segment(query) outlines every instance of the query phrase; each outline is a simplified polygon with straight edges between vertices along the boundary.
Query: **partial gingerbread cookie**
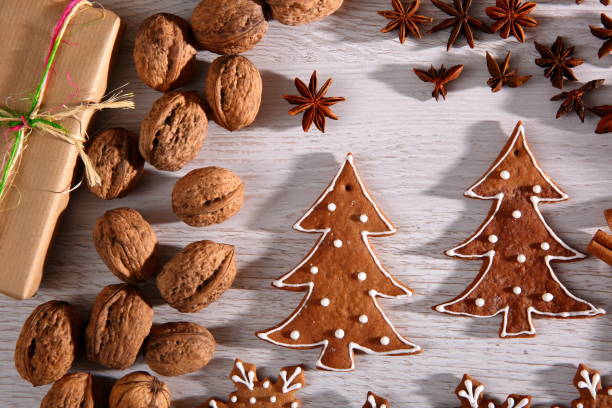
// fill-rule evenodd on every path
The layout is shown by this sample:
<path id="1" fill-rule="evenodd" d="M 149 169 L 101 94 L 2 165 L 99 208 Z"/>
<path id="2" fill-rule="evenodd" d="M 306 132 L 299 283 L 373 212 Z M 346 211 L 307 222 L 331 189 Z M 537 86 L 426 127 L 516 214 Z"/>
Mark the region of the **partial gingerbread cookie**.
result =
<path id="1" fill-rule="evenodd" d="M 303 369 L 299 366 L 286 367 L 281 370 L 277 381 L 273 383 L 270 379 L 259 380 L 256 373 L 256 366 L 242 362 L 241 360 L 237 359 L 229 378 L 235 383 L 236 391 L 229 395 L 229 402 L 225 402 L 214 398 L 210 399 L 199 408 L 241 408 L 245 407 L 262 408 L 298 408 L 301 402 L 295 398 L 296 392 L 305 386 L 305 381 Z"/>
<path id="2" fill-rule="evenodd" d="M 384 399 L 385 398 L 380 397 L 372 392 L 368 392 L 366 401 L 364 405 L 363 404 L 363 408 L 388 408 L 389 404 L 388 400 Z"/>
<path id="3" fill-rule="evenodd" d="M 346 160 L 333 180 L 313 206 L 294 226 L 297 231 L 322 234 L 314 247 L 307 256 L 296 268 L 273 283 L 275 287 L 307 293 L 297 309 L 283 322 L 270 329 L 257 333 L 260 338 L 280 346 L 302 349 L 323 348 L 316 367 L 320 369 L 338 371 L 349 371 L 354 369 L 354 351 L 358 350 L 369 354 L 396 355 L 416 354 L 421 351 L 420 347 L 413 344 L 400 335 L 387 318 L 378 303 L 378 298 L 401 298 L 412 294 L 409 288 L 397 281 L 386 271 L 377 258 L 368 240 L 368 236 L 386 236 L 396 233 L 395 229 L 369 195 L 357 172 L 352 155 L 348 154 Z"/>
<path id="4" fill-rule="evenodd" d="M 455 392 L 461 404 L 459 408 L 531 408 L 531 396 L 518 394 L 510 394 L 504 402 L 500 403 L 496 401 L 484 398 L 484 385 L 480 382 L 469 375 L 465 374 L 462 379 L 460 384 L 456 388 Z"/>
<path id="5" fill-rule="evenodd" d="M 571 408 L 608 408 L 612 407 L 612 386 L 603 386 L 600 372 L 592 369 L 581 363 L 574 378 L 573 382 L 581 397 L 571 402 Z"/>
<path id="6" fill-rule="evenodd" d="M 464 193 L 467 197 L 494 201 L 487 219 L 469 239 L 459 246 L 446 252 L 448 256 L 469 260 L 482 259 L 483 265 L 477 277 L 467 289 L 452 301 L 436 306 L 435 310 L 446 314 L 483 318 L 503 314 L 500 337 L 533 337 L 536 333 L 532 320 L 533 314 L 545 317 L 566 318 L 590 317 L 605 314 L 603 310 L 575 296 L 557 279 L 550 262 L 569 262 L 583 259 L 584 255 L 572 249 L 559 238 L 546 223 L 539 209 L 540 203 L 565 201 L 568 197 L 540 168 L 527 143 L 522 122 L 519 122 L 505 146 L 492 166 L 480 180 Z"/>
<path id="7" fill-rule="evenodd" d="M 589 253 L 597 257 L 612 266 L 612 236 L 608 234 L 602 230 L 598 230 L 597 232 L 591 241 L 587 249 Z M 607 209 L 604 214 L 608 225 L 611 230 L 612 228 L 612 209 Z"/>
<path id="8" fill-rule="evenodd" d="M 343 0 L 266 0 L 272 12 L 274 18 L 283 24 L 294 26 L 301 25 L 321 20 L 337 11 L 343 5 Z"/>

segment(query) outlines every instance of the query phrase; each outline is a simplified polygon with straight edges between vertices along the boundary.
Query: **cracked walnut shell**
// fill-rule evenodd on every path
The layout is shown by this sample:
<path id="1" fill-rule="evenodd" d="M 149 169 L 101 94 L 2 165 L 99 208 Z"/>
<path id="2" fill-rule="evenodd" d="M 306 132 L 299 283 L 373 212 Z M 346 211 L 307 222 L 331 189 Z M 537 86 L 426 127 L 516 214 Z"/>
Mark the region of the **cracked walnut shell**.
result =
<path id="1" fill-rule="evenodd" d="M 152 326 L 153 309 L 138 287 L 128 284 L 119 284 L 105 287 L 96 298 L 85 334 L 85 344 L 88 359 L 109 368 L 120 369 L 126 369 L 134 364 L 140 349 Z"/>
<path id="2" fill-rule="evenodd" d="M 105 399 L 101 383 L 90 374 L 83 372 L 75 372 L 64 376 L 51 387 L 41 402 L 40 408 L 96 408 L 104 406 Z"/>
<path id="3" fill-rule="evenodd" d="M 216 121 L 219 125 L 231 131 L 243 128 L 253 123 L 259 111 L 262 98 L 262 80 L 259 71 L 247 58 L 240 56 L 223 56 L 216 59 L 210 67 L 206 80 L 206 98 Z"/>
<path id="4" fill-rule="evenodd" d="M 207 365 L 212 358 L 215 350 L 215 339 L 207 329 L 195 323 L 185 322 L 177 322 L 175 323 L 168 323 L 153 327 L 148 340 L 144 348 L 145 361 L 152 370 L 163 376 L 178 376 L 197 371 Z"/>
<path id="5" fill-rule="evenodd" d="M 171 397 L 170 392 L 166 384 L 148 373 L 143 371 L 128 374 L 116 381 L 111 391 L 109 402 L 109 408 L 171 408 Z"/>
<path id="6" fill-rule="evenodd" d="M 266 0 L 272 12 L 274 18 L 283 24 L 294 26 L 306 24 L 320 20 L 332 14 L 342 6 L 344 0 Z"/>
<path id="7" fill-rule="evenodd" d="M 150 111 L 142 123 L 139 144 L 140 152 L 145 160 L 160 170 L 175 171 L 179 170 L 196 156 L 200 150 L 205 140 L 208 126 L 208 121 L 197 92 L 184 92 L 174 91 L 165 94 L 154 103 Z"/>
<path id="8" fill-rule="evenodd" d="M 149 17 L 142 23 L 136 35 L 133 56 L 137 73 L 140 79 L 148 86 L 159 91 L 164 92 L 186 85 L 192 78 L 195 59 L 197 51 L 191 43 L 192 39 L 189 24 L 180 17 L 166 13 L 160 13 Z"/>
<path id="9" fill-rule="evenodd" d="M 184 313 L 195 313 L 219 298 L 231 285 L 236 275 L 235 259 L 233 246 L 209 241 L 200 241 L 188 245 L 168 262 L 157 277 L 157 286 L 164 300 L 172 307 Z"/>
<path id="10" fill-rule="evenodd" d="M 191 18 L 191 25 L 197 41 L 204 49 L 220 54 L 232 55 L 242 53 L 251 49 L 265 36 L 268 26 L 260 0 L 202 0 L 193 11 Z"/>
<path id="11" fill-rule="evenodd" d="M 143 282 L 149 279 L 155 273 L 157 266 L 157 253 L 158 241 L 155 233 L 148 222 L 135 210 L 123 207 L 107 211 L 104 215 L 97 219 L 93 234 L 95 248 L 111 272 L 120 279 L 126 282 L 133 283 Z"/>
<path id="12" fill-rule="evenodd" d="M 174 211 L 181 220 L 191 226 L 198 227 L 221 223 L 233 216 L 239 211 L 243 203 L 244 185 L 239 177 L 229 170 L 217 167 L 208 167 L 193 170 L 177 181 L 172 191 L 172 206 Z"/>
<path id="13" fill-rule="evenodd" d="M 76 310 L 68 302 L 50 301 L 36 307 L 23 325 L 15 347 L 14 361 L 17 370 L 21 377 L 36 386 L 49 384 L 62 378 L 72 366 L 77 351 L 81 320 Z"/>
<path id="14" fill-rule="evenodd" d="M 142 174 L 145 162 L 138 151 L 138 136 L 124 128 L 112 128 L 104 131 L 96 135 L 87 146 L 86 152 L 101 179 L 101 185 L 88 185 L 89 190 L 99 198 L 107 200 L 119 198 L 128 194 L 134 187 Z"/>

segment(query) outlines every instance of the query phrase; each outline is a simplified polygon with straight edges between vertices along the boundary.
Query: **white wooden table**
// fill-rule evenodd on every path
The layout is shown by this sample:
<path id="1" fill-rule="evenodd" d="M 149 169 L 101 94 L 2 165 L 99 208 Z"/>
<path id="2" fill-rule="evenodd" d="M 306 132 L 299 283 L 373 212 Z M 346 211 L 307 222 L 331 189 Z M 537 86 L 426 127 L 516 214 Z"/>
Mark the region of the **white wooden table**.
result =
<path id="1" fill-rule="evenodd" d="M 91 236 L 94 220 L 108 209 L 126 205 L 137 209 L 155 226 L 166 259 L 193 240 L 210 239 L 237 245 L 239 275 L 233 287 L 218 301 L 198 314 L 184 315 L 163 304 L 153 282 L 143 287 L 155 304 L 155 323 L 190 319 L 211 329 L 219 344 L 215 360 L 203 370 L 180 378 L 167 378 L 177 408 L 194 408 L 211 396 L 225 397 L 234 387 L 227 377 L 236 357 L 259 365 L 265 374 L 275 376 L 281 366 L 306 363 L 308 387 L 298 394 L 307 408 L 362 407 L 368 389 L 389 398 L 395 407 L 457 407 L 453 389 L 466 371 L 481 380 L 495 397 L 503 398 L 510 393 L 530 393 L 542 407 L 553 402 L 567 405 L 578 395 L 570 383 L 581 361 L 610 375 L 612 367 L 612 317 L 580 320 L 536 320 L 537 339 L 498 340 L 499 319 L 461 319 L 433 312 L 431 306 L 453 297 L 472 281 L 481 263 L 447 259 L 442 252 L 467 238 L 486 216 L 490 203 L 463 198 L 462 192 L 486 170 L 519 119 L 525 120 L 527 136 L 544 169 L 571 195 L 568 202 L 542 207 L 550 226 L 571 246 L 583 251 L 597 228 L 604 225 L 602 210 L 611 207 L 612 136 L 593 134 L 597 119 L 591 114 L 584 125 L 573 115 L 555 121 L 556 104 L 548 99 L 557 92 L 534 64 L 533 38 L 550 45 L 558 33 L 566 36 L 588 62 L 574 70 L 582 81 L 598 78 L 611 79 L 612 56 L 598 61 L 596 52 L 601 42 L 590 35 L 587 24 L 598 24 L 603 5 L 591 0 L 578 7 L 572 0 L 540 2 L 534 14 L 541 26 L 528 31 L 527 44 L 478 33 L 477 47 L 469 50 L 463 39 L 449 54 L 445 50 L 448 30 L 401 46 L 395 35 L 378 33 L 386 21 L 375 12 L 389 7 L 389 0 L 347 0 L 341 10 L 323 22 L 292 28 L 273 21 L 264 40 L 246 55 L 261 69 L 264 83 L 263 105 L 257 120 L 252 127 L 231 134 L 211 122 L 208 138 L 198 158 L 178 173 L 158 172 L 148 166 L 139 187 L 128 197 L 112 202 L 101 201 L 82 188 L 74 194 L 52 250 L 40 292 L 34 299 L 20 302 L 0 297 L 0 407 L 37 407 L 48 386 L 32 389 L 13 369 L 13 348 L 22 324 L 36 304 L 59 298 L 76 304 L 85 317 L 101 287 L 118 282 L 95 253 Z M 374 197 L 400 230 L 395 236 L 374 240 L 378 253 L 390 271 L 417 292 L 408 301 L 383 301 L 384 307 L 401 332 L 426 350 L 418 356 L 391 357 L 357 356 L 357 371 L 345 375 L 313 370 L 319 350 L 297 351 L 275 347 L 256 338 L 253 333 L 278 322 L 292 311 L 303 295 L 271 288 L 270 282 L 296 265 L 315 242 L 314 236 L 293 231 L 291 227 L 333 177 L 346 152 L 354 152 L 358 166 Z M 170 193 L 176 180 L 191 169 L 211 165 L 227 167 L 239 174 L 247 184 L 245 207 L 237 216 L 222 225 L 199 229 L 180 223 L 171 210 Z M 132 41 L 138 24 L 149 15 L 163 10 L 188 18 L 196 0 L 100 0 L 123 17 L 128 28 L 111 84 L 136 91 L 137 110 L 102 115 L 97 127 L 122 126 L 135 131 L 158 94 L 138 81 L 131 60 Z M 292 81 L 297 75 L 305 81 L 316 68 L 322 81 L 333 75 L 334 83 L 329 95 L 349 98 L 334 109 L 342 120 L 329 123 L 327 134 L 301 132 L 299 119 L 286 116 L 289 106 L 279 95 L 294 92 Z M 583 262 L 556 266 L 559 277 L 577 295 L 611 311 L 612 275 L 609 266 L 591 257 Z M 484 55 L 486 49 L 501 59 L 507 49 L 514 52 L 513 64 L 534 78 L 523 87 L 492 94 L 485 83 L 487 78 Z M 450 87 L 446 103 L 430 99 L 431 86 L 418 80 L 411 69 L 430 65 L 465 63 L 464 75 Z M 193 88 L 202 91 L 205 71 L 215 56 L 203 51 Z M 102 369 L 81 357 L 74 369 L 91 370 L 115 379 L 126 373 Z M 595 104 L 611 103 L 609 85 L 590 99 Z M 421 11 L 439 21 L 445 16 L 426 1 Z M 148 369 L 141 359 L 131 370 Z M 474 1 L 478 10 L 493 2 Z"/>

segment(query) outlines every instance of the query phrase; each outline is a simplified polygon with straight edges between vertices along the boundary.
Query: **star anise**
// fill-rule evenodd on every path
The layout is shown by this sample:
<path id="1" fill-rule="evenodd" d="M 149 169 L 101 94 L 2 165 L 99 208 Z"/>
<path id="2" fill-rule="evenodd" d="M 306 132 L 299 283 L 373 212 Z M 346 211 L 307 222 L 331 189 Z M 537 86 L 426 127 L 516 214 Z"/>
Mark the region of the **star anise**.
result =
<path id="1" fill-rule="evenodd" d="M 452 26 L 451 34 L 447 43 L 447 52 L 454 44 L 462 31 L 471 49 L 474 48 L 474 41 L 473 28 L 488 33 L 492 33 L 491 29 L 483 22 L 469 14 L 472 4 L 472 0 L 454 0 L 452 5 L 439 0 L 432 0 L 432 3 L 441 10 L 452 17 L 444 20 L 428 31 L 431 33 L 436 32 Z"/>
<path id="2" fill-rule="evenodd" d="M 432 95 L 438 102 L 440 94 L 445 100 L 447 93 L 446 84 L 458 78 L 461 74 L 463 70 L 463 65 L 456 65 L 447 70 L 445 68 L 443 64 L 438 71 L 432 65 L 429 70 L 425 71 L 414 68 L 414 71 L 418 78 L 425 82 L 430 82 L 434 84 L 434 88 Z"/>
<path id="3" fill-rule="evenodd" d="M 385 33 L 399 29 L 399 37 L 400 43 L 404 43 L 409 32 L 416 38 L 422 38 L 418 24 L 422 24 L 433 21 L 433 19 L 429 17 L 415 14 L 418 10 L 420 6 L 420 0 L 413 0 L 406 9 L 400 0 L 392 0 L 392 6 L 394 10 L 378 11 L 378 13 L 386 18 L 392 20 L 380 31 Z"/>
<path id="4" fill-rule="evenodd" d="M 604 44 L 600 48 L 598 53 L 599 59 L 611 53 L 612 51 L 612 18 L 608 17 L 606 14 L 602 13 L 601 16 L 601 22 L 604 27 L 599 27 L 590 25 L 590 30 L 593 35 L 601 39 L 605 40 Z"/>
<path id="5" fill-rule="evenodd" d="M 584 97 L 586 93 L 594 91 L 602 85 L 605 81 L 604 79 L 596 79 L 588 82 L 579 88 L 561 93 L 552 97 L 550 101 L 556 101 L 563 100 L 562 104 L 557 112 L 556 118 L 559 118 L 567 113 L 574 111 L 583 123 L 585 119 L 585 112 Z"/>
<path id="6" fill-rule="evenodd" d="M 308 132 L 314 122 L 315 126 L 322 132 L 325 133 L 325 127 L 326 117 L 336 120 L 338 120 L 337 116 L 329 107 L 339 102 L 347 100 L 342 97 L 324 97 L 331 85 L 332 79 L 328 79 L 321 88 L 317 92 L 317 73 L 315 70 L 312 75 L 308 86 L 298 78 L 295 78 L 295 86 L 301 95 L 283 95 L 283 98 L 291 104 L 298 105 L 290 110 L 288 114 L 295 116 L 305 111 L 302 122 L 303 131 Z"/>
<path id="7" fill-rule="evenodd" d="M 486 83 L 491 87 L 492 92 L 496 92 L 500 91 L 503 85 L 506 85 L 513 88 L 518 87 L 522 85 L 531 79 L 532 75 L 520 76 L 516 74 L 518 70 L 511 70 L 509 65 L 511 54 L 512 53 L 508 52 L 501 66 L 488 51 L 486 54 L 487 67 L 491 77 Z"/>
<path id="8" fill-rule="evenodd" d="M 532 2 L 527 2 L 523 3 L 519 0 L 496 0 L 496 6 L 484 8 L 486 13 L 491 19 L 498 20 L 492 25 L 491 29 L 495 32 L 500 31 L 500 37 L 506 39 L 510 35 L 514 36 L 519 42 L 525 42 L 525 35 L 523 27 L 534 27 L 538 25 L 537 21 L 531 17 L 527 16 L 536 7 L 536 3 Z"/>
<path id="9" fill-rule="evenodd" d="M 564 77 L 570 80 L 576 81 L 578 80 L 571 69 L 584 63 L 583 59 L 571 57 L 574 52 L 573 45 L 565 49 L 562 37 L 558 36 L 550 49 L 534 40 L 534 43 L 537 51 L 541 54 L 541 58 L 535 60 L 536 65 L 545 68 L 544 75 L 546 78 L 550 78 L 552 85 L 557 88 L 563 89 L 564 83 Z"/>
<path id="10" fill-rule="evenodd" d="M 604 105 L 595 107 L 589 109 L 601 118 L 594 133 L 602 134 L 612 132 L 612 105 Z"/>

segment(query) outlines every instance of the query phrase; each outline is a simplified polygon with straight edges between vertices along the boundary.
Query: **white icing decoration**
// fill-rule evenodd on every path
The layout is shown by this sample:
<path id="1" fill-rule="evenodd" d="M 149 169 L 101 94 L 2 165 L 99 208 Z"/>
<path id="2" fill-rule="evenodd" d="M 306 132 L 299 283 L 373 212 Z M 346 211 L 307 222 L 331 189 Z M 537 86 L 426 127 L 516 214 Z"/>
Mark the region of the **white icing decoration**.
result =
<path id="1" fill-rule="evenodd" d="M 597 388 L 599 384 L 601 379 L 600 374 L 596 373 L 591 377 L 587 370 L 584 369 L 579 372 L 584 381 L 579 381 L 577 384 L 578 388 L 582 389 L 586 388 L 589 392 L 594 400 L 597 399 Z M 610 390 L 607 391 L 610 393 Z"/>
<path id="2" fill-rule="evenodd" d="M 360 323 L 364 324 L 368 322 L 369 320 L 368 316 L 364 314 L 363 314 L 361 315 L 360 315 L 358 319 Z"/>
<path id="3" fill-rule="evenodd" d="M 365 223 L 369 220 L 369 217 L 365 214 L 361 214 L 359 218 L 360 222 Z"/>
<path id="4" fill-rule="evenodd" d="M 218 408 L 218 406 L 215 400 L 211 400 L 209 403 L 209 406 L 212 408 Z"/>
<path id="5" fill-rule="evenodd" d="M 386 408 L 386 404 L 382 404 L 381 403 L 380 408 Z"/>
<path id="6" fill-rule="evenodd" d="M 512 217 L 516 219 L 519 219 L 522 215 L 521 211 L 517 210 L 514 210 L 512 213 Z"/>
<path id="7" fill-rule="evenodd" d="M 250 390 L 254 390 L 254 384 L 255 372 L 251 371 L 245 372 L 245 369 L 243 365 L 240 361 L 235 362 L 235 366 L 239 371 L 242 377 L 234 374 L 231 378 L 235 383 L 239 383 L 243 384 Z"/>
<path id="8" fill-rule="evenodd" d="M 517 262 L 522 263 L 526 262 L 527 259 L 525 255 L 523 254 L 519 254 L 517 257 Z"/>
<path id="9" fill-rule="evenodd" d="M 478 307 L 483 307 L 485 304 L 485 300 L 482 298 L 477 298 L 475 301 L 475 305 Z"/>
<path id="10" fill-rule="evenodd" d="M 382 336 L 380 339 L 380 344 L 385 346 L 390 344 L 390 340 L 389 337 L 385 336 Z"/>
<path id="11" fill-rule="evenodd" d="M 546 242 L 542 242 L 540 246 L 542 250 L 547 251 L 550 249 L 550 244 Z"/>
<path id="12" fill-rule="evenodd" d="M 540 194 L 542 191 L 542 187 L 539 185 L 534 185 L 532 189 L 532 191 L 536 194 Z"/>
<path id="13" fill-rule="evenodd" d="M 270 387 L 270 381 L 266 380 L 263 384 L 263 387 L 266 389 Z"/>
<path id="14" fill-rule="evenodd" d="M 327 208 L 328 210 L 333 212 L 334 211 L 335 211 L 337 207 L 335 203 L 331 203 L 329 204 L 328 204 Z"/>
<path id="15" fill-rule="evenodd" d="M 464 383 L 465 389 L 458 392 L 458 396 L 468 400 L 468 402 L 472 408 L 478 408 L 478 400 L 484 389 L 484 386 L 480 385 L 474 390 L 472 381 L 468 379 Z"/>
<path id="16" fill-rule="evenodd" d="M 549 302 L 553 300 L 554 298 L 554 296 L 550 293 L 544 293 L 542 296 L 542 300 L 546 302 Z"/>
<path id="17" fill-rule="evenodd" d="M 283 370 L 280 373 L 280 377 L 283 382 L 282 393 L 288 393 L 294 391 L 301 388 L 302 384 L 298 382 L 293 383 L 302 371 L 301 367 L 297 366 L 294 370 L 292 374 L 287 379 L 287 371 Z"/>
<path id="18" fill-rule="evenodd" d="M 584 405 L 582 403 L 578 403 L 576 406 L 576 408 L 584 408 Z"/>
<path id="19" fill-rule="evenodd" d="M 488 404 L 488 408 L 495 408 L 495 404 L 493 402 L 489 402 Z"/>
<path id="20" fill-rule="evenodd" d="M 271 396 L 269 399 L 269 400 L 271 403 L 275 403 L 277 399 L 276 396 Z"/>
<path id="21" fill-rule="evenodd" d="M 508 180 L 510 178 L 510 174 L 509 171 L 505 170 L 504 170 L 500 172 L 500 177 L 505 180 Z"/>
<path id="22" fill-rule="evenodd" d="M 493 263 L 493 259 L 496 253 L 493 249 L 482 254 L 463 255 L 456 252 L 466 246 L 479 237 L 492 221 L 498 213 L 505 195 L 501 193 L 491 196 L 482 196 L 475 193 L 474 189 L 490 176 L 512 151 L 519 137 L 525 140 L 524 129 L 520 123 L 512 136 L 513 140 L 506 151 L 484 176 L 465 192 L 465 196 L 485 200 L 497 200 L 496 207 L 488 219 L 472 237 L 464 243 L 446 252 L 448 256 L 471 259 L 478 258 L 488 258 L 488 264 L 486 269 L 479 279 L 464 295 L 453 301 L 439 305 L 435 309 L 439 312 L 455 315 L 469 316 L 476 318 L 487 318 L 503 313 L 503 324 L 500 336 L 504 337 L 528 334 L 535 334 L 532 318 L 532 313 L 548 316 L 574 317 L 579 316 L 593 316 L 606 313 L 605 311 L 574 295 L 559 281 L 550 264 L 551 260 L 569 260 L 584 259 L 585 255 L 571 248 L 560 239 L 544 220 L 538 206 L 539 202 L 556 202 L 566 200 L 568 195 L 561 191 L 540 168 L 525 141 L 524 145 L 525 149 L 538 172 L 560 196 L 560 198 L 541 198 L 533 196 L 530 199 L 538 217 L 552 238 L 564 248 L 574 254 L 573 256 L 555 256 L 549 255 L 545 256 L 545 261 L 551 277 L 570 298 L 590 306 L 590 310 L 571 312 L 565 316 L 565 312 L 557 313 L 540 311 L 531 305 L 527 310 L 530 329 L 508 334 L 507 327 L 509 307 L 507 306 L 489 315 L 475 315 L 470 313 L 449 311 L 446 307 L 464 301 L 486 277 Z"/>
<path id="23" fill-rule="evenodd" d="M 612 395 L 612 388 L 609 388 L 607 391 L 608 396 L 609 395 Z"/>
<path id="24" fill-rule="evenodd" d="M 522 291 L 521 287 L 517 286 L 513 288 L 513 292 L 515 295 L 519 295 L 523 292 Z"/>
<path id="25" fill-rule="evenodd" d="M 384 236 L 389 235 L 397 231 L 379 209 L 377 205 L 371 198 L 354 166 L 352 154 L 348 154 L 344 163 L 324 193 L 317 201 L 302 217 L 294 226 L 297 231 L 323 234 L 317 243 L 306 258 L 295 268 L 273 283 L 275 287 L 308 287 L 308 292 L 301 306 L 281 325 L 266 332 L 257 333 L 258 337 L 276 345 L 294 348 L 315 347 L 319 346 L 323 348 L 316 365 L 320 368 L 332 371 L 352 371 L 354 367 L 354 360 L 353 351 L 357 350 L 370 354 L 384 355 L 413 354 L 421 351 L 421 347 L 410 342 L 402 337 L 377 302 L 376 296 L 397 299 L 412 295 L 411 291 L 392 277 L 385 269 L 374 253 L 368 240 L 368 236 Z M 399 349 L 379 352 L 353 342 L 348 343 L 351 367 L 344 369 L 339 369 L 327 366 L 322 361 L 322 357 L 325 353 L 329 345 L 329 340 L 325 339 L 311 344 L 292 344 L 274 340 L 270 338 L 271 334 L 284 330 L 300 313 L 312 295 L 314 285 L 311 281 L 299 284 L 286 284 L 286 280 L 307 263 L 323 242 L 331 230 L 330 228 L 320 229 L 306 229 L 300 225 L 325 198 L 329 192 L 332 192 L 339 177 L 347 164 L 352 167 L 364 197 L 369 201 L 379 218 L 387 227 L 388 231 L 375 233 L 367 231 L 361 231 L 362 240 L 380 272 L 396 287 L 402 291 L 404 295 L 390 296 L 380 294 L 373 290 L 368 292 L 373 298 L 374 304 L 382 317 L 401 343 L 408 347 Z"/>
<path id="26" fill-rule="evenodd" d="M 333 241 L 333 243 L 334 247 L 339 248 L 343 246 L 343 242 L 339 239 L 337 239 Z"/>
<path id="27" fill-rule="evenodd" d="M 357 275 L 357 279 L 360 281 L 365 281 L 367 278 L 367 274 L 364 272 L 359 272 Z"/>
<path id="28" fill-rule="evenodd" d="M 234 395 L 232 397 L 231 395 L 230 401 L 234 403 L 237 402 L 238 398 Z"/>
<path id="29" fill-rule="evenodd" d="M 488 236 L 488 241 L 491 243 L 496 243 L 498 242 L 498 238 L 497 235 L 492 234 Z"/>
<path id="30" fill-rule="evenodd" d="M 322 298 L 320 302 L 321 306 L 326 307 L 328 307 L 330 304 L 330 299 L 326 298 Z"/>
<path id="31" fill-rule="evenodd" d="M 298 340 L 300 337 L 300 332 L 296 330 L 293 330 L 290 334 L 290 338 L 293 340 Z"/>
<path id="32" fill-rule="evenodd" d="M 515 406 L 515 400 L 511 397 L 507 399 L 506 404 L 506 408 L 523 408 L 530 403 L 528 398 L 524 398 L 519 401 Z"/>
<path id="33" fill-rule="evenodd" d="M 299 404 L 296 402 L 292 402 L 291 404 L 291 408 L 298 408 Z"/>
<path id="34" fill-rule="evenodd" d="M 249 400 L 250 404 L 255 404 L 257 400 L 256 399 L 255 397 L 251 397 Z"/>
<path id="35" fill-rule="evenodd" d="M 317 266 L 313 266 L 310 268 L 310 272 L 313 274 L 317 274 L 319 272 L 319 268 Z"/>
<path id="36" fill-rule="evenodd" d="M 345 333 L 343 329 L 338 329 L 334 332 L 334 336 L 339 339 L 340 339 L 344 338 L 345 334 Z"/>

